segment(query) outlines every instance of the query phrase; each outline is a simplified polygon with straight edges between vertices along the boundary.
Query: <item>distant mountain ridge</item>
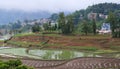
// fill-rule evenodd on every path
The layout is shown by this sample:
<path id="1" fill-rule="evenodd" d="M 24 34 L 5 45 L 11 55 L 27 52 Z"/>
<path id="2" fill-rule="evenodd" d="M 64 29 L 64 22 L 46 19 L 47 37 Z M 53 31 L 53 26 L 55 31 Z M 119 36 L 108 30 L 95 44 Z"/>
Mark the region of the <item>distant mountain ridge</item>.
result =
<path id="1" fill-rule="evenodd" d="M 33 11 L 29 12 L 26 12 L 18 10 L 10 10 L 0 9 L 0 25 L 3 24 L 7 24 L 11 22 L 12 23 L 18 20 L 22 21 L 28 19 L 26 20 L 31 20 L 45 18 L 50 18 L 54 20 L 57 20 L 58 16 L 58 12 L 59 13 L 58 11 L 56 14 L 51 13 L 47 11 L 41 11 L 31 12 Z M 72 14 L 74 16 L 76 24 L 79 23 L 77 22 L 81 20 L 79 19 L 87 18 L 88 14 L 92 12 L 95 13 L 106 15 L 108 15 L 109 12 L 115 12 L 119 10 L 120 10 L 120 4 L 112 3 L 98 3 L 100 4 L 96 4 L 88 7 L 88 8 L 80 10 L 74 11 L 76 12 L 65 11 L 64 13 L 67 15 Z"/>
<path id="2" fill-rule="evenodd" d="M 47 18 L 50 17 L 51 13 L 46 11 L 42 11 L 32 12 L 27 12 L 16 10 L 8 10 L 0 9 L 0 25 L 4 24 L 8 24 L 8 23 L 12 22 L 12 23 L 18 20 L 22 21 L 27 19 L 30 20 L 43 18 Z"/>

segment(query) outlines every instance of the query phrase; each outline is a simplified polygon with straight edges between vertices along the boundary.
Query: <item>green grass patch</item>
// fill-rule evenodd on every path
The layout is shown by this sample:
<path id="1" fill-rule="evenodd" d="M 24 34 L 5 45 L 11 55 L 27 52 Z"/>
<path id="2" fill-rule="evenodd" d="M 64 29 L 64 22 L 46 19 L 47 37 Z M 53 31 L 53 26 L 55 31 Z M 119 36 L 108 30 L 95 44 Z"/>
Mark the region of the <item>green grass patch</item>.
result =
<path id="1" fill-rule="evenodd" d="M 120 51 L 120 46 L 110 46 L 109 48 L 113 50 L 117 50 Z"/>
<path id="2" fill-rule="evenodd" d="M 85 38 L 94 39 L 107 39 L 111 37 L 108 35 L 101 35 L 97 34 L 99 35 L 90 35 L 84 36 L 86 35 L 83 36 L 82 34 L 81 38 Z"/>
<path id="3" fill-rule="evenodd" d="M 59 47 L 65 47 L 61 44 L 56 44 L 52 43 L 54 44 L 47 43 L 46 45 L 45 43 L 45 46 L 50 47 L 54 46 Z"/>
<path id="4" fill-rule="evenodd" d="M 10 44 L 21 47 L 28 47 L 32 46 L 41 47 L 43 43 L 44 42 L 38 43 L 31 42 L 27 42 L 23 41 L 25 42 L 17 41 L 9 41 L 6 43 Z"/>
<path id="5" fill-rule="evenodd" d="M 30 35 L 35 36 L 52 36 L 57 37 L 61 35 L 57 34 L 52 33 L 54 34 L 50 33 L 52 34 L 49 34 L 45 33 L 47 34 L 37 33 L 23 33 L 21 34 L 17 34 L 13 37 L 17 37 L 28 36 L 32 36 Z"/>
<path id="6" fill-rule="evenodd" d="M 55 47 L 56 45 L 57 48 L 64 49 L 68 49 L 73 50 L 71 49 L 77 50 L 90 51 L 97 51 L 99 48 L 91 46 L 90 47 L 86 46 L 64 46 L 61 44 L 46 44 L 46 45 L 48 48 L 54 46 Z"/>
<path id="7" fill-rule="evenodd" d="M 52 36 L 57 37 L 61 35 L 57 34 L 44 34 L 44 36 Z"/>
<path id="8" fill-rule="evenodd" d="M 119 51 L 109 50 L 99 50 L 94 53 L 96 54 L 103 54 L 106 53 L 104 54 L 109 53 L 115 53 Z"/>
<path id="9" fill-rule="evenodd" d="M 90 47 L 86 46 L 66 46 L 66 48 L 72 49 L 79 50 L 92 51 L 97 51 L 99 49 L 97 47 L 89 46 Z"/>
<path id="10" fill-rule="evenodd" d="M 4 40 L 0 40 L 0 42 L 4 42 Z"/>
<path id="11" fill-rule="evenodd" d="M 19 37 L 26 36 L 35 35 L 35 33 L 23 33 L 21 34 L 17 34 L 13 37 Z"/>

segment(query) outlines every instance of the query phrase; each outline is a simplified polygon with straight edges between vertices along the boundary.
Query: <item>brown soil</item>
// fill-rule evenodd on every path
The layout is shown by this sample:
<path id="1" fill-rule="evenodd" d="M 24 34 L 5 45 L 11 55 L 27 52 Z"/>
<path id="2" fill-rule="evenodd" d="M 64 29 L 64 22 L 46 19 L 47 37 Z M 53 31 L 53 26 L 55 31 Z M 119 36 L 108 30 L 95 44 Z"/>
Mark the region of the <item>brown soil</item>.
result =
<path id="1" fill-rule="evenodd" d="M 28 42 L 32 42 L 37 43 L 44 42 L 42 41 L 47 40 L 49 40 L 48 44 L 53 44 L 53 46 L 49 47 L 52 48 L 57 48 L 57 46 L 55 46 L 57 43 L 57 45 L 66 46 L 93 46 L 103 48 L 108 48 L 110 46 L 120 46 L 120 39 L 116 39 L 106 38 L 87 38 L 80 36 L 82 37 L 78 36 L 74 36 L 71 38 L 72 37 L 60 36 L 57 37 L 53 36 L 44 36 L 44 39 L 45 40 L 41 40 L 43 39 L 43 37 L 41 36 L 36 36 L 38 35 L 34 36 L 36 35 L 31 35 L 29 36 L 25 36 L 13 38 L 12 41 L 20 41 L 25 42 L 23 41 Z"/>
<path id="2" fill-rule="evenodd" d="M 1 41 L 0 40 L 0 45 L 3 45 L 5 43 Z"/>
<path id="3" fill-rule="evenodd" d="M 109 68 L 120 69 L 120 59 L 105 58 L 75 58 L 77 59 L 73 59 L 68 61 L 50 61 L 46 60 L 48 61 L 33 60 L 22 60 L 23 64 L 26 64 L 24 65 L 35 67 L 35 69 L 97 69 L 95 68 L 99 69 L 103 69 L 104 67 L 104 69 Z"/>
<path id="4" fill-rule="evenodd" d="M 120 59 L 111 58 L 97 57 L 80 57 L 82 58 L 77 58 L 69 60 L 45 60 L 31 59 L 21 59 L 21 60 L 23 64 L 28 66 L 33 67 L 36 69 L 110 69 L 108 68 L 113 69 L 120 69 Z M 9 58 L 3 58 L 3 60 L 6 60 L 4 61 L 11 59 Z"/>

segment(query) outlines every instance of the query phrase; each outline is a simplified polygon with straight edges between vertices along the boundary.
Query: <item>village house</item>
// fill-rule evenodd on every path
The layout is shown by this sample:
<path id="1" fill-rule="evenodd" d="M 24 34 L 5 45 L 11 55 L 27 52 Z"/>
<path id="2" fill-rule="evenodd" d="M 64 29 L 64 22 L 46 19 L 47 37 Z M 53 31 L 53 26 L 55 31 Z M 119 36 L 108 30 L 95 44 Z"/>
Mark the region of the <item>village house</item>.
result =
<path id="1" fill-rule="evenodd" d="M 110 34 L 111 33 L 110 24 L 111 23 L 103 23 L 100 30 L 98 31 L 100 35 L 101 34 Z"/>

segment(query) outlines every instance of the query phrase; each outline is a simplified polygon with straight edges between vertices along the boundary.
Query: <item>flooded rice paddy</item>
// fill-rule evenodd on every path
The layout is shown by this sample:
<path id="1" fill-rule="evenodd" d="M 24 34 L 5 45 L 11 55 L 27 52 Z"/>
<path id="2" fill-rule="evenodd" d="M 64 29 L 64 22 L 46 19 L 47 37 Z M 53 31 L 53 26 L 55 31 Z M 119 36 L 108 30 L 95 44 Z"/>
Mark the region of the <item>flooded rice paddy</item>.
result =
<path id="1" fill-rule="evenodd" d="M 5 57 L 9 57 L 20 58 L 25 57 L 37 59 L 48 60 L 62 60 L 75 58 L 80 57 L 106 57 L 107 54 L 107 56 L 107 57 L 111 57 L 118 58 L 120 57 L 120 54 L 119 53 L 105 54 L 101 54 L 101 55 L 96 54 L 93 52 L 83 52 L 71 50 L 48 50 L 36 49 L 32 49 L 28 51 L 27 52 L 27 48 L 16 48 L 4 47 L 0 47 L 0 56 Z"/>

